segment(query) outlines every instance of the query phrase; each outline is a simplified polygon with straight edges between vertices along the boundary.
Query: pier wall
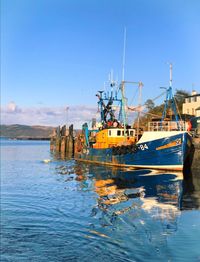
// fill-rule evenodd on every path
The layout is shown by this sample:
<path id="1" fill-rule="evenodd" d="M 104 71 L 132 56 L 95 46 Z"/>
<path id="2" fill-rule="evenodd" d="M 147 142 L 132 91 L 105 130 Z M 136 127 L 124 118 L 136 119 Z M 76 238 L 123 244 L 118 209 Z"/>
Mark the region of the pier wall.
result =
<path id="1" fill-rule="evenodd" d="M 191 166 L 191 170 L 196 172 L 198 171 L 200 176 L 200 138 L 193 138 L 193 149 L 190 155 Z"/>

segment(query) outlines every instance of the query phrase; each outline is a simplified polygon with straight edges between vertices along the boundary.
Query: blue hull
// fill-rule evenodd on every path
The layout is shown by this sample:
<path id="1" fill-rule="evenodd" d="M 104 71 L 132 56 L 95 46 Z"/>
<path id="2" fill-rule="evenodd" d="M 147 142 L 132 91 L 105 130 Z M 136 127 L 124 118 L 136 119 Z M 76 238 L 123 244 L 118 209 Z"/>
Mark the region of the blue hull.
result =
<path id="1" fill-rule="evenodd" d="M 122 167 L 137 168 L 149 168 L 153 169 L 176 170 L 182 170 L 184 165 L 185 160 L 189 153 L 191 145 L 191 139 L 190 135 L 186 132 L 177 132 L 177 135 L 170 135 L 170 134 L 166 137 L 149 141 L 139 142 L 132 148 L 129 146 L 123 146 L 118 148 L 118 153 L 117 150 L 112 148 L 102 149 L 89 148 L 83 153 L 79 153 L 75 155 L 75 159 L 99 164 L 103 164 Z"/>

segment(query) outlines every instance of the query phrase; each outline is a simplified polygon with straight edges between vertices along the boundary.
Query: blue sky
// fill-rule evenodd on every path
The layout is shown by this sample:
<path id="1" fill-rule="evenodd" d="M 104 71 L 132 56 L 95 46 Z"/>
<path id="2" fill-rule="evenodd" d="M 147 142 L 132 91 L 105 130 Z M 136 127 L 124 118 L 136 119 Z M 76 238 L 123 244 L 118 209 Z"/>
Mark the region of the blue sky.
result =
<path id="1" fill-rule="evenodd" d="M 95 92 L 103 88 L 104 82 L 108 80 L 108 74 L 112 68 L 116 78 L 120 81 L 122 73 L 123 39 L 124 27 L 127 31 L 126 49 L 125 80 L 142 81 L 144 85 L 142 92 L 142 102 L 154 98 L 162 92 L 159 87 L 169 85 L 169 62 L 173 62 L 173 83 L 174 89 L 182 89 L 187 91 L 200 90 L 200 0 L 81 0 L 1 0 L 1 100 L 2 124 L 36 124 L 55 125 L 62 124 L 67 121 L 74 123 L 77 128 L 83 121 L 88 120 L 95 116 L 97 110 Z M 130 101 L 136 102 L 132 99 L 135 93 L 136 86 L 127 86 L 127 95 Z M 66 106 L 70 107 L 66 114 Z M 161 99 L 157 103 L 162 103 Z"/>

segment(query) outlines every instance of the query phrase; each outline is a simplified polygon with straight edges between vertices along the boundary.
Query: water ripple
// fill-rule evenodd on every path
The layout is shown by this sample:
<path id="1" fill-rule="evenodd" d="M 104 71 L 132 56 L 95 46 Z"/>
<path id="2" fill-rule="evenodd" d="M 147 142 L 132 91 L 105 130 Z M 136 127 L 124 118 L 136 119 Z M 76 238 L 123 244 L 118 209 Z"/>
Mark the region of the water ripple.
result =
<path id="1" fill-rule="evenodd" d="M 136 170 L 109 168 L 102 166 L 89 165 L 77 163 L 70 159 L 55 158 L 49 152 L 49 143 L 39 143 L 33 146 L 34 141 L 27 144 L 14 141 L 14 144 L 4 145 L 2 150 L 7 152 L 7 156 L 1 159 L 2 170 L 1 207 L 2 261 L 81 261 L 121 261 L 199 261 L 200 215 L 200 202 L 199 177 L 194 174 L 187 180 L 183 180 L 182 174 L 157 172 L 150 170 Z M 49 163 L 44 163 L 42 159 L 50 159 Z"/>

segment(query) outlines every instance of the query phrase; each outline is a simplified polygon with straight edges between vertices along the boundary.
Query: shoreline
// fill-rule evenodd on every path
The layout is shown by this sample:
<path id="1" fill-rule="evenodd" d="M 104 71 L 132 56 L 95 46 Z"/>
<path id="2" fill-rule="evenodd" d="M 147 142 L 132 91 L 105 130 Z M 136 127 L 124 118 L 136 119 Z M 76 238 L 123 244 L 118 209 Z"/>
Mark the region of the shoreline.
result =
<path id="1" fill-rule="evenodd" d="M 49 141 L 50 141 L 51 138 L 49 137 L 0 137 L 0 139 L 15 140 L 39 140 L 44 141 L 42 140 Z"/>

